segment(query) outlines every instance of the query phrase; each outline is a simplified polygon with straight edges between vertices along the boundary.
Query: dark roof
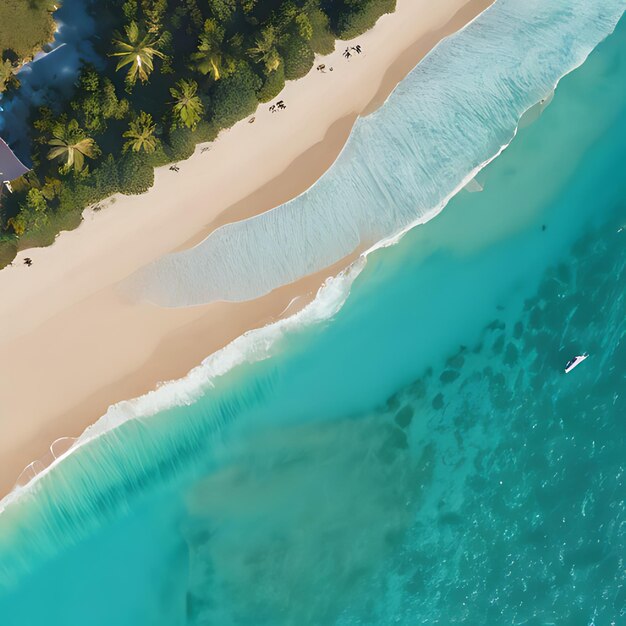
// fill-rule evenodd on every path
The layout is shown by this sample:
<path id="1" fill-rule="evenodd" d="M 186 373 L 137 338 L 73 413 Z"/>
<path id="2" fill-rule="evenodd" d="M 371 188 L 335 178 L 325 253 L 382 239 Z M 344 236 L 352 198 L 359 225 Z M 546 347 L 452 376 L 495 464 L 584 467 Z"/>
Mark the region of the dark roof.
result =
<path id="1" fill-rule="evenodd" d="M 0 137 L 0 183 L 14 180 L 29 171 L 14 154 L 8 145 Z"/>

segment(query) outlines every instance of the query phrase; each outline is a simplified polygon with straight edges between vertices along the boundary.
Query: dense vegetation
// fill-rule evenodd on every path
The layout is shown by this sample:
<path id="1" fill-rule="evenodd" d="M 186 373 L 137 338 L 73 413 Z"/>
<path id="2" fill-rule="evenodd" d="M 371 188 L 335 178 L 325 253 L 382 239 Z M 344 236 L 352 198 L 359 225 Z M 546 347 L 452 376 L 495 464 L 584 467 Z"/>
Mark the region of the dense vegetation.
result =
<path id="1" fill-rule="evenodd" d="M 25 60 L 29 58 L 46 43 L 51 40 L 54 29 L 54 22 L 51 14 L 54 9 L 54 0 L 0 0 L 0 94 L 4 89 L 6 84 L 11 77 L 14 69 Z"/>
<path id="2" fill-rule="evenodd" d="M 394 10 L 396 0 L 99 0 L 96 6 L 100 31 L 94 42 L 103 59 L 102 67 L 83 67 L 73 100 L 33 112 L 32 172 L 13 184 L 14 194 L 4 196 L 0 212 L 0 262 L 15 253 L 18 247 L 51 242 L 59 229 L 77 225 L 83 208 L 115 193 L 136 194 L 144 192 L 153 184 L 153 167 L 190 157 L 197 143 L 214 139 L 218 132 L 254 112 L 259 102 L 268 102 L 281 91 L 286 80 L 298 79 L 310 70 L 316 53 L 326 54 L 333 50 L 335 38 L 351 38 L 371 27 L 382 14 Z"/>

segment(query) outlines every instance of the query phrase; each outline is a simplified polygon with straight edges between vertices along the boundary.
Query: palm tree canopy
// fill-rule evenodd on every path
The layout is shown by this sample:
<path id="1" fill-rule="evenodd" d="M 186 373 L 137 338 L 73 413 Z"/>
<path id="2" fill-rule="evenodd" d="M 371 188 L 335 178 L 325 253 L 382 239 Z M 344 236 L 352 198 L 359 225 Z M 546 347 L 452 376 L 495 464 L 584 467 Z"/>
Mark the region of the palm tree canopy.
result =
<path id="1" fill-rule="evenodd" d="M 200 120 L 204 109 L 201 99 L 197 94 L 198 85 L 195 81 L 182 79 L 176 83 L 176 86 L 170 89 L 171 94 L 175 101 L 173 107 L 173 111 L 180 121 L 188 128 L 194 128 Z"/>
<path id="2" fill-rule="evenodd" d="M 125 151 L 130 149 L 135 152 L 143 151 L 147 153 L 151 153 L 155 151 L 159 141 L 155 135 L 156 128 L 151 115 L 142 111 L 137 117 L 129 123 L 129 129 L 123 133 L 123 137 L 128 139 L 123 146 Z"/>
<path id="3" fill-rule="evenodd" d="M 57 124 L 53 131 L 53 136 L 49 142 L 50 149 L 47 156 L 49 160 L 60 159 L 64 160 L 67 167 L 73 167 L 77 173 L 83 169 L 85 158 L 95 158 L 98 153 L 98 149 L 97 145 L 93 139 L 86 136 L 84 132 L 79 126 L 77 120 L 73 120 L 66 125 Z"/>
<path id="4" fill-rule="evenodd" d="M 113 57 L 121 57 L 115 69 L 117 71 L 130 64 L 127 76 L 128 83 L 132 85 L 139 78 L 143 83 L 147 82 L 154 68 L 154 57 L 164 59 L 165 55 L 157 49 L 161 40 L 150 35 L 143 35 L 135 21 L 125 27 L 125 37 L 117 33 L 113 43 L 116 50 L 109 55 Z"/>
<path id="5" fill-rule="evenodd" d="M 268 72 L 274 71 L 280 66 L 281 58 L 276 47 L 279 39 L 277 30 L 271 25 L 261 31 L 255 42 L 255 46 L 251 47 L 248 51 L 253 59 L 259 63 L 264 64 Z"/>
<path id="6" fill-rule="evenodd" d="M 228 73 L 232 68 L 233 62 L 229 55 L 225 53 L 223 44 L 225 32 L 215 21 L 210 19 L 205 21 L 204 29 L 200 37 L 197 51 L 190 56 L 197 70 L 206 75 L 211 73 L 215 81 L 219 80 L 222 76 L 225 68 Z"/>

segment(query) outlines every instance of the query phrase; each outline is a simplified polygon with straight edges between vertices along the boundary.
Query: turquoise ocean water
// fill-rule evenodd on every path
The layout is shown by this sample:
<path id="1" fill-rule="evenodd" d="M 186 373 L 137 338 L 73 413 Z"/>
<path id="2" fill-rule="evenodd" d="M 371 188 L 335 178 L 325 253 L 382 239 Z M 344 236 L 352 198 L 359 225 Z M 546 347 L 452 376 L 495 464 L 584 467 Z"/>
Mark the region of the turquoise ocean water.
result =
<path id="1" fill-rule="evenodd" d="M 460 192 L 436 218 L 410 232 L 396 245 L 370 254 L 365 265 L 331 283 L 325 291 L 327 320 L 307 325 L 301 319 L 283 325 L 272 342 L 263 334 L 246 357 L 265 357 L 270 342 L 272 357 L 242 364 L 185 396 L 187 405 L 161 399 L 208 375 L 206 368 L 138 403 L 123 405 L 110 415 L 108 425 L 132 414 L 140 415 L 77 449 L 0 513 L 0 625 L 230 626 L 476 624 L 626 624 L 626 518 L 624 490 L 626 395 L 626 20 L 614 34 L 598 46 L 581 68 L 563 78 L 549 107 L 530 111 L 510 147 L 476 176 L 481 193 Z M 567 377 L 562 371 L 566 360 L 586 349 L 591 357 Z"/>

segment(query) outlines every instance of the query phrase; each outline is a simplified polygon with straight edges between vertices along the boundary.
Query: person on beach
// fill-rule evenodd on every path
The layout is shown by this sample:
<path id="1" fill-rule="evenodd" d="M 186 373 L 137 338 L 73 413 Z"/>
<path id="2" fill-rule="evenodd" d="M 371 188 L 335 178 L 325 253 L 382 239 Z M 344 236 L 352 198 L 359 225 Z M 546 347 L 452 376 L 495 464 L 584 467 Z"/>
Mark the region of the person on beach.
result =
<path id="1" fill-rule="evenodd" d="M 357 44 L 356 46 L 352 47 L 352 51 L 353 50 L 358 54 L 360 55 L 362 51 L 362 50 L 361 46 Z"/>
<path id="2" fill-rule="evenodd" d="M 344 57 L 349 60 L 350 59 L 352 55 L 351 56 L 350 48 L 346 48 L 346 49 L 343 54 Z"/>
<path id="3" fill-rule="evenodd" d="M 32 265 L 32 260 L 30 257 L 26 257 L 25 259 L 24 257 L 24 264 L 29 267 Z"/>
<path id="4" fill-rule="evenodd" d="M 274 113 L 276 110 L 276 105 L 273 105 L 269 107 L 269 111 L 272 113 Z"/>

